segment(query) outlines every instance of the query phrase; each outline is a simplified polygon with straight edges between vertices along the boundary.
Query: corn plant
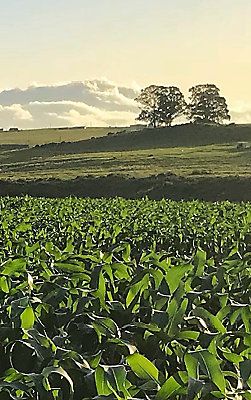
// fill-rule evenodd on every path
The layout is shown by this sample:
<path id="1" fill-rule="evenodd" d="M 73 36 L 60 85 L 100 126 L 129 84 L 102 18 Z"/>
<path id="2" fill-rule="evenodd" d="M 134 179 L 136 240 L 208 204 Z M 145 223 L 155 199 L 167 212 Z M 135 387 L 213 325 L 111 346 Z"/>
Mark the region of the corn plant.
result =
<path id="1" fill-rule="evenodd" d="M 1 231 L 0 268 L 0 399 L 53 400 L 116 399 L 122 400 L 137 399 L 251 399 L 251 265 L 250 238 L 251 206 L 247 204 L 184 202 L 112 199 L 36 199 L 24 198 L 1 198 L 0 227 Z"/>

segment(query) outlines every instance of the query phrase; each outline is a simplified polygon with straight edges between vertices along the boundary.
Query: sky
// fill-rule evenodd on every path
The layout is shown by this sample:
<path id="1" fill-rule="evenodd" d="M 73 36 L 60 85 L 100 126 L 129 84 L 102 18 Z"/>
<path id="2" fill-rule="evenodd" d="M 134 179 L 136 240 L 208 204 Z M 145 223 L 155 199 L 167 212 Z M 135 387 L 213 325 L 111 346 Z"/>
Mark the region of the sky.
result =
<path id="1" fill-rule="evenodd" d="M 42 0 L 0 0 L 0 12 L 1 16 L 0 33 L 1 40 L 0 51 L 0 125 L 20 125 L 20 127 L 35 127 L 53 125 L 88 123 L 95 124 L 110 124 L 133 123 L 137 110 L 132 102 L 133 95 L 141 88 L 151 84 L 174 85 L 180 87 L 187 97 L 188 88 L 199 83 L 215 83 L 226 98 L 230 108 L 233 120 L 240 122 L 251 122 L 251 81 L 250 77 L 251 65 L 251 0 L 245 0 Z M 20 89 L 25 90 L 25 95 L 32 91 L 32 97 L 27 96 L 27 103 L 20 102 Z M 77 91 L 83 89 L 82 95 L 75 93 L 69 96 L 69 88 L 77 87 Z M 12 103 L 6 103 L 6 90 L 11 90 Z M 53 97 L 39 96 L 48 89 L 50 93 L 53 86 Z M 39 102 L 41 107 L 41 116 L 38 122 Z M 72 104 L 60 104 L 67 101 Z M 38 87 L 44 90 L 33 90 Z"/>

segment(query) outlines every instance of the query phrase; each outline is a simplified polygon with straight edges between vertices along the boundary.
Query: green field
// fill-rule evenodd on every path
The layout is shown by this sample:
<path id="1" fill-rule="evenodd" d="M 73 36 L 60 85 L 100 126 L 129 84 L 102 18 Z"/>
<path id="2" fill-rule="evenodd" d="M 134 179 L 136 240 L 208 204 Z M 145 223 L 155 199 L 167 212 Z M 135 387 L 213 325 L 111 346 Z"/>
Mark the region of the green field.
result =
<path id="1" fill-rule="evenodd" d="M 0 132 L 0 145 L 5 144 L 25 144 L 31 146 L 38 145 L 55 142 L 63 142 L 61 141 L 70 142 L 79 141 L 89 139 L 92 137 L 100 137 L 105 135 L 109 132 L 116 132 L 124 128 L 104 127 L 88 127 L 85 129 L 76 129 L 68 128 L 64 129 L 52 128 L 41 129 L 25 130 L 21 130 L 17 132 Z"/>
<path id="2" fill-rule="evenodd" d="M 112 174 L 137 178 L 171 172 L 180 176 L 232 176 L 236 175 L 243 176 L 251 176 L 251 150 L 241 151 L 237 151 L 235 145 L 231 144 L 214 145 L 191 147 L 179 147 L 117 152 L 104 152 L 55 155 L 45 151 L 41 156 L 32 155 L 32 151 L 24 151 L 6 152 L 0 153 L 1 166 L 0 179 L 37 179 L 42 178 L 73 179 L 79 176 L 102 176 Z"/>
<path id="3" fill-rule="evenodd" d="M 0 400 L 18 399 L 29 400 L 88 400 L 92 399 L 123 400 L 147 400 L 251 399 L 251 308 L 250 304 L 251 204 L 246 204 L 161 201 L 112 199 L 82 199 L 67 198 L 63 200 L 26 197 L 19 198 L 0 198 L 0 228 L 1 232 L 0 269 Z"/>
<path id="4" fill-rule="evenodd" d="M 251 144 L 251 127 L 234 125 L 220 126 L 185 124 L 169 128 L 149 129 L 134 132 L 126 130 L 95 138 L 70 142 L 49 143 L 42 145 L 27 146 L 23 148 L 17 144 L 0 145 L 0 194 L 5 195 L 17 195 L 26 194 L 38 196 L 62 197 L 72 195 L 84 197 L 88 196 L 95 197 L 123 196 L 127 198 L 137 198 L 148 195 L 152 199 L 168 198 L 177 200 L 186 199 L 199 199 L 211 201 L 221 200 L 244 201 L 251 201 L 251 147 L 237 150 L 237 143 L 241 141 Z"/>
<path id="5" fill-rule="evenodd" d="M 19 179 L 29 180 L 54 178 L 65 180 L 73 179 L 77 177 L 96 176 L 105 176 L 111 174 L 116 174 L 120 176 L 139 178 L 166 173 L 171 173 L 183 177 L 194 177 L 213 176 L 217 177 L 234 176 L 241 176 L 246 177 L 251 176 L 251 148 L 240 152 L 235 148 L 238 141 L 251 141 L 251 128 L 247 126 L 240 127 L 236 126 L 224 127 L 198 126 L 189 125 L 155 130 L 144 130 L 140 132 L 120 133 L 88 140 L 80 140 L 77 142 L 48 144 L 43 146 L 39 146 L 43 136 L 36 136 L 35 131 L 31 134 L 36 145 L 27 149 L 8 150 L 2 147 L 0 151 L 1 168 L 0 173 L 0 179 L 12 180 Z M 104 135 L 108 128 L 89 128 L 84 131 L 86 139 L 91 135 Z M 63 135 L 63 131 L 56 131 L 55 135 Z M 75 134 L 71 130 L 64 135 Z M 45 136 L 49 141 L 49 130 Z M 14 135 L 23 135 L 24 131 L 19 133 Z M 69 140 L 68 136 L 63 139 Z"/>

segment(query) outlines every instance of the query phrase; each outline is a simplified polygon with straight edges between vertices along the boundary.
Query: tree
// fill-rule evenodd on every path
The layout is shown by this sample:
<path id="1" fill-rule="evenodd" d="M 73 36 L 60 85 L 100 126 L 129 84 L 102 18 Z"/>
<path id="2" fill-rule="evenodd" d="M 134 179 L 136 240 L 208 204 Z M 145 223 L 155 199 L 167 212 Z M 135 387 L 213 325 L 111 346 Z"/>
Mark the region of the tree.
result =
<path id="1" fill-rule="evenodd" d="M 137 119 L 138 120 L 148 122 L 151 126 L 155 127 L 160 126 L 170 126 L 175 118 L 185 113 L 186 103 L 184 97 L 179 88 L 172 86 L 168 87 L 162 86 L 151 85 L 141 91 L 140 95 L 135 99 L 140 105 L 141 111 Z"/>
<path id="2" fill-rule="evenodd" d="M 159 119 L 158 115 L 159 111 L 159 107 L 160 93 L 161 91 L 159 86 L 151 85 L 143 89 L 142 89 L 140 94 L 139 95 L 135 100 L 141 105 L 141 111 L 138 117 L 137 116 L 137 120 L 144 121 L 148 122 L 151 126 L 156 127 L 159 123 Z"/>
<path id="3" fill-rule="evenodd" d="M 168 87 L 163 87 L 161 96 L 160 101 L 160 123 L 170 127 L 175 118 L 179 117 L 185 113 L 187 106 L 184 96 L 180 90 L 180 89 L 174 86 Z"/>
<path id="4" fill-rule="evenodd" d="M 226 120 L 230 120 L 229 110 L 225 98 L 220 95 L 220 90 L 213 84 L 200 84 L 202 85 L 197 85 L 189 89 L 190 97 L 190 103 L 188 104 L 187 113 L 192 122 L 199 123 L 221 123 Z"/>

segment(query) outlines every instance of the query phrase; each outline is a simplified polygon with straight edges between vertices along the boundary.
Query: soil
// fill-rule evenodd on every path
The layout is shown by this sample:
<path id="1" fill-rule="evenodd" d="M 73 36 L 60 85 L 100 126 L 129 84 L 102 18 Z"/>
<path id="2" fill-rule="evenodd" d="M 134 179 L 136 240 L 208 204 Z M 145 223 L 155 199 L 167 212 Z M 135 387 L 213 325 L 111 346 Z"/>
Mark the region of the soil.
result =
<path id="1" fill-rule="evenodd" d="M 0 181 L 0 196 L 8 195 L 13 196 L 28 195 L 40 197 L 65 197 L 69 196 L 86 197 L 115 197 L 117 196 L 132 199 L 146 197 L 158 200 L 163 198 L 177 200 L 187 200 L 198 199 L 208 201 L 218 201 L 227 200 L 236 202 L 245 201 L 251 201 L 251 177 L 201 177 L 187 178 L 181 177 L 171 174 L 162 174 L 160 175 L 137 179 L 111 175 L 103 177 L 82 177 L 67 181 L 53 179 L 28 181 L 21 180 L 13 181 Z"/>

